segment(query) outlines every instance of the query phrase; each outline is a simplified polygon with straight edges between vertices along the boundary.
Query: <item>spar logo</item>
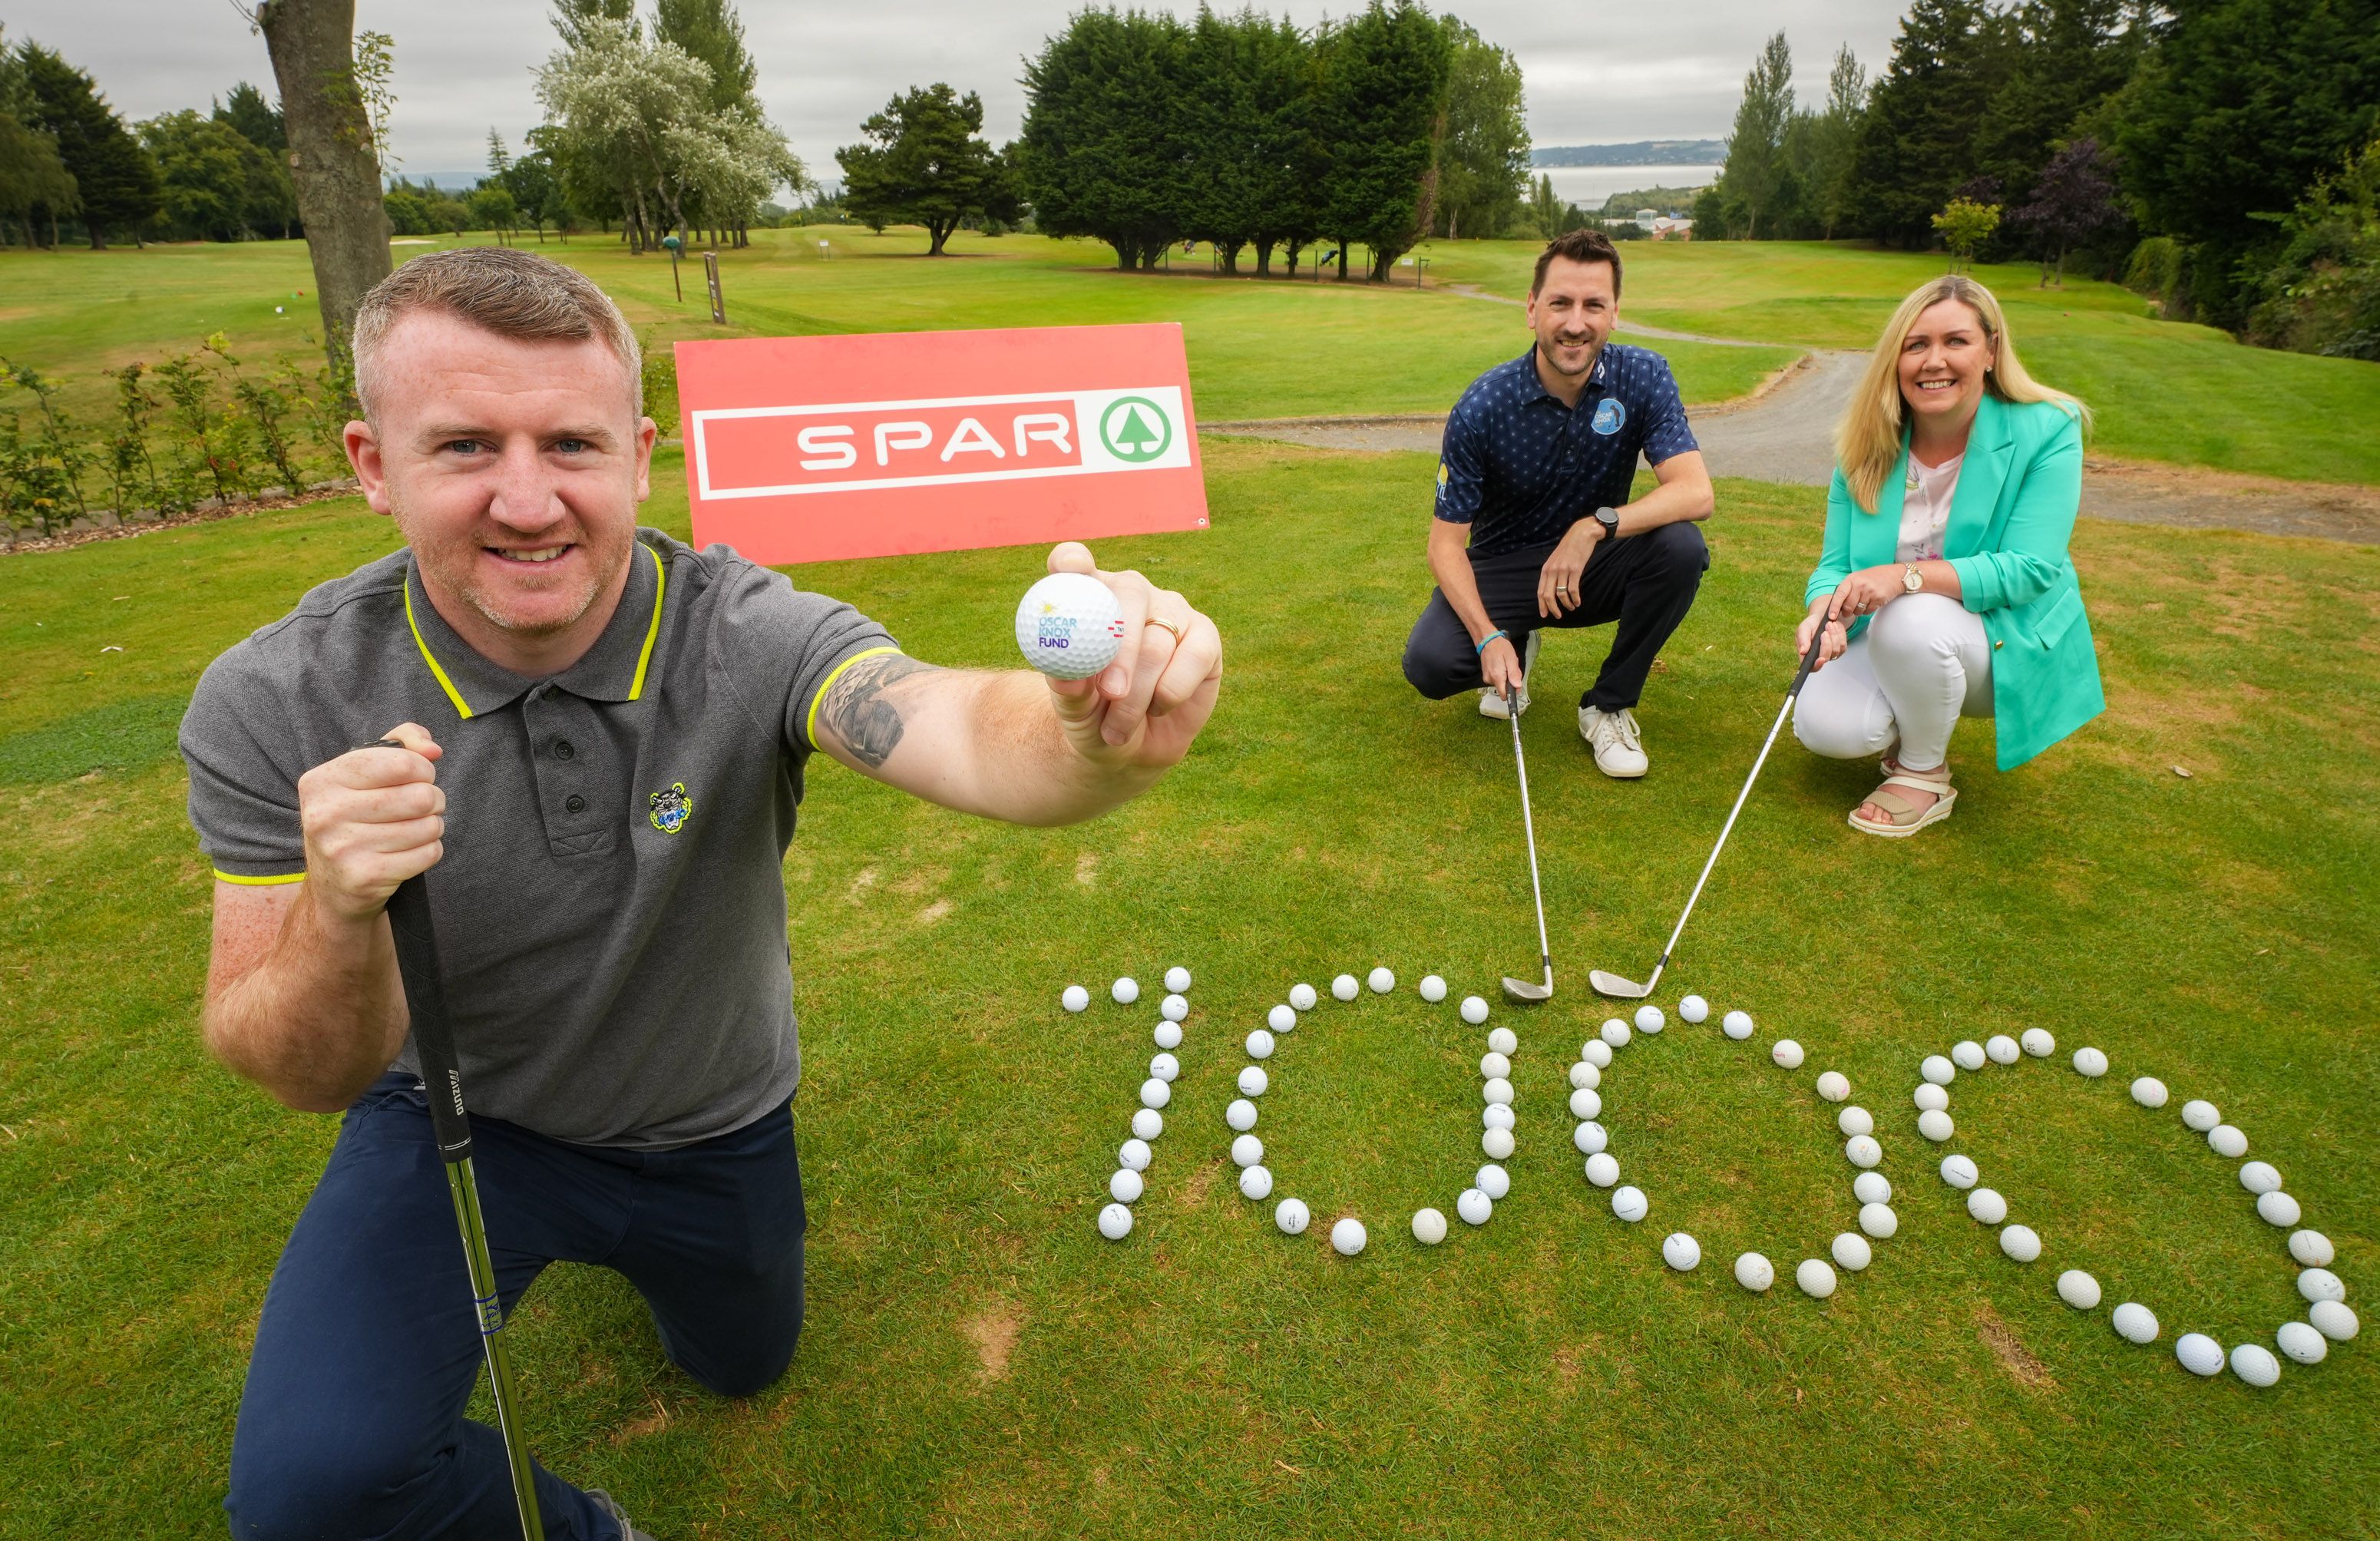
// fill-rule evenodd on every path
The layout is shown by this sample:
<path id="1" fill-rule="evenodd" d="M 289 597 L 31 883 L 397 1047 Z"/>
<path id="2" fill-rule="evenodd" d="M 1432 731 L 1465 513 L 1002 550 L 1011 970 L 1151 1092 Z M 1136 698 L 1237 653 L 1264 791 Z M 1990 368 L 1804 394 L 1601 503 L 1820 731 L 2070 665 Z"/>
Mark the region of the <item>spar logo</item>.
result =
<path id="1" fill-rule="evenodd" d="M 691 415 L 692 455 L 698 495 L 711 501 L 1172 469 L 1191 465 L 1185 406 L 1179 386 L 830 404 L 746 406 L 698 411 Z"/>

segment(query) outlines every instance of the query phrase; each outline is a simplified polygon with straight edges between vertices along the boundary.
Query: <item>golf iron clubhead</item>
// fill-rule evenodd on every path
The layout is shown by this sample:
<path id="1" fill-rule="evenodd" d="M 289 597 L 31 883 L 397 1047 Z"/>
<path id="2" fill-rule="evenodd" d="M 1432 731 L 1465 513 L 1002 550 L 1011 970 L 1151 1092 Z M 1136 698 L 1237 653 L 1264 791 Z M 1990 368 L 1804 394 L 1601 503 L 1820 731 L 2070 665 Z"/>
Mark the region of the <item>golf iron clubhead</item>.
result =
<path id="1" fill-rule="evenodd" d="M 1597 969 L 1591 971 L 1589 977 L 1592 987 L 1597 993 L 1607 997 L 1624 999 L 1641 999 L 1651 994 L 1659 977 L 1658 969 L 1650 981 L 1639 984 L 1606 971 Z"/>
<path id="2" fill-rule="evenodd" d="M 1554 988 L 1546 928 L 1521 736 L 1521 714 L 1512 690 L 1507 686 L 1505 696 L 1512 729 L 1523 807 L 1543 970 L 1542 984 L 1505 976 L 1501 984 L 1507 996 L 1522 1002 L 1541 1002 L 1550 998 Z"/>

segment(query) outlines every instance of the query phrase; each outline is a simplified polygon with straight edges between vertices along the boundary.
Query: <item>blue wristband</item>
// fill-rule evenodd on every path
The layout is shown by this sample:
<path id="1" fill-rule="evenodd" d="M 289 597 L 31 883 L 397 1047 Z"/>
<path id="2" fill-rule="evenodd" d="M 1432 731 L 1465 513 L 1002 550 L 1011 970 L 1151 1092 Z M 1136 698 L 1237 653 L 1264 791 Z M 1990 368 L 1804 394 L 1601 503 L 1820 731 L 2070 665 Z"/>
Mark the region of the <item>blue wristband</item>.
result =
<path id="1" fill-rule="evenodd" d="M 1493 631 L 1476 644 L 1475 650 L 1475 656 L 1484 656 L 1484 649 L 1491 642 L 1500 638 L 1509 639 L 1508 634 L 1501 628 Z"/>

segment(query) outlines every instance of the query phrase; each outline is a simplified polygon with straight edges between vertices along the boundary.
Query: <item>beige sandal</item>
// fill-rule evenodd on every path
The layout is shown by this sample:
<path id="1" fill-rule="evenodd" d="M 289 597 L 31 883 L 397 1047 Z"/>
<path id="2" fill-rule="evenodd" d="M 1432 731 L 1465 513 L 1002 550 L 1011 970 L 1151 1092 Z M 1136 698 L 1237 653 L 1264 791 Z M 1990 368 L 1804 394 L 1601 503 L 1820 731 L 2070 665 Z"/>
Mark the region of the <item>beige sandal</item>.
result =
<path id="1" fill-rule="evenodd" d="M 1855 807 L 1847 821 L 1858 831 L 1887 838 L 1903 838 L 1949 817 L 1957 795 L 1948 764 L 1928 771 L 1910 771 L 1888 756 L 1882 763 L 1887 774 L 1883 783 L 1863 802 L 1885 807 L 1888 818 L 1882 822 L 1863 819 Z M 1923 809 L 1896 790 L 1896 786 L 1937 793 L 1937 801 Z"/>

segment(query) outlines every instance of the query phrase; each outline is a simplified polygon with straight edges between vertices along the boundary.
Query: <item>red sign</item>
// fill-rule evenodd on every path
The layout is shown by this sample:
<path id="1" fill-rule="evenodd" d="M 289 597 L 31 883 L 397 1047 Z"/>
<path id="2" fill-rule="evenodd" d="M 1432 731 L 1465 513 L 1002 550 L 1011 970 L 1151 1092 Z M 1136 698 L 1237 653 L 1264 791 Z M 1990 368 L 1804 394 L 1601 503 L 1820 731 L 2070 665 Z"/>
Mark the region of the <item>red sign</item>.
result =
<path id="1" fill-rule="evenodd" d="M 1180 326 L 1166 323 L 685 342 L 674 345 L 695 543 L 729 543 L 751 560 L 774 564 L 1206 528 L 1208 515 Z"/>

